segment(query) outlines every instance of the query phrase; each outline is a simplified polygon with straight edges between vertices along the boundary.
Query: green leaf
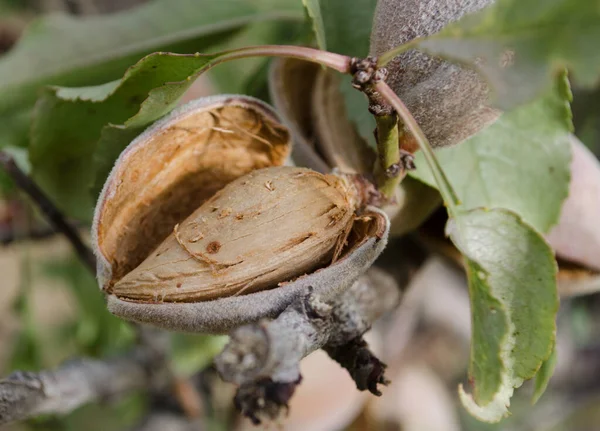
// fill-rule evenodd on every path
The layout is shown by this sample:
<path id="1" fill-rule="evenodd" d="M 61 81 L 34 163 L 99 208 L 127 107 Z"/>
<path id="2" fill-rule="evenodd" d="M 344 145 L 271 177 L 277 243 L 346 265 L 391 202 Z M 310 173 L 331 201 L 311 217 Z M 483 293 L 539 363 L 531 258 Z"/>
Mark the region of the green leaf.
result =
<path id="1" fill-rule="evenodd" d="M 446 232 L 464 257 L 468 275 L 472 320 L 472 339 L 469 378 L 474 394 L 467 394 L 461 386 L 459 392 L 462 403 L 472 415 L 483 421 L 497 422 L 507 415 L 514 389 L 521 386 L 524 380 L 532 378 L 549 357 L 555 342 L 556 325 L 555 320 L 558 309 L 557 268 L 552 249 L 535 229 L 523 221 L 521 217 L 513 212 L 502 208 L 488 209 L 483 208 L 465 209 L 437 159 L 426 137 L 406 107 L 388 86 L 378 85 L 379 91 L 397 111 L 406 128 L 411 132 L 423 153 L 428 167 L 431 171 L 450 216 Z"/>
<path id="2" fill-rule="evenodd" d="M 14 128 L 10 135 L 3 131 L 1 137 L 6 140 L 2 145 L 22 145 L 26 140 L 26 124 L 20 123 L 17 129 L 13 119 L 27 115 L 41 87 L 48 84 L 76 86 L 97 84 L 120 78 L 129 66 L 148 54 L 156 51 L 189 52 L 203 51 L 222 42 L 249 23 L 271 20 L 303 21 L 302 8 L 298 2 L 285 0 L 230 0 L 224 1 L 202 0 L 154 0 L 143 6 L 116 14 L 81 18 L 75 18 L 64 15 L 50 15 L 33 23 L 14 49 L 0 59 L 0 122 Z"/>
<path id="3" fill-rule="evenodd" d="M 14 147 L 27 147 L 28 143 L 28 133 L 31 120 L 31 109 L 19 111 L 12 113 L 0 114 L 0 120 L 2 123 L 0 127 L 0 148 L 5 148 L 9 146 Z"/>
<path id="4" fill-rule="evenodd" d="M 557 278 L 557 265 L 551 248 L 534 228 L 527 224 L 515 213 L 502 208 L 490 209 L 480 208 L 465 210 L 437 159 L 425 135 L 406 107 L 387 85 L 378 85 L 378 90 L 394 108 L 418 144 L 433 175 L 450 217 L 446 232 L 465 258 L 471 303 L 472 327 L 471 359 L 469 372 L 474 394 L 468 395 L 461 386 L 459 392 L 463 404 L 471 414 L 483 421 L 497 422 L 507 415 L 514 389 L 522 385 L 524 380 L 532 378 L 549 357 L 555 342 L 556 325 L 555 320 L 558 309 Z"/>
<path id="5" fill-rule="evenodd" d="M 429 52 L 458 60 L 478 69 L 491 84 L 496 104 L 504 109 L 535 98 L 554 78 L 565 67 L 569 68 L 576 81 L 584 86 L 591 87 L 597 85 L 600 77 L 600 51 L 596 45 L 600 37 L 600 3 L 596 0 L 497 0 L 493 5 L 477 13 L 465 17 L 436 34 L 421 41 L 417 45 Z"/>
<path id="6" fill-rule="evenodd" d="M 469 412 L 481 420 L 494 423 L 507 415 L 514 388 L 521 386 L 524 380 L 531 379 L 550 356 L 555 342 L 555 319 L 558 308 L 558 297 L 556 287 L 557 266 L 551 249 L 541 236 L 512 212 L 500 209 L 488 210 L 477 209 L 467 212 L 459 212 L 455 219 L 450 220 L 447 229 L 452 240 L 466 258 L 472 312 L 473 332 L 471 352 L 470 381 L 474 388 L 472 396 L 459 389 L 461 400 Z"/>
<path id="7" fill-rule="evenodd" d="M 326 50 L 327 46 L 325 31 L 325 26 L 322 15 L 321 8 L 321 0 L 302 0 L 307 12 L 313 23 L 313 28 L 316 36 L 317 44 L 321 49 Z"/>
<path id="8" fill-rule="evenodd" d="M 126 68 L 142 57 L 154 51 L 195 52 L 222 41 L 224 37 L 241 28 L 250 22 L 271 19 L 301 19 L 301 8 L 296 2 L 267 0 L 252 1 L 242 0 L 215 1 L 211 0 L 155 0 L 141 7 L 116 14 L 81 18 L 74 18 L 64 15 L 50 15 L 32 24 L 16 47 L 0 60 L 0 113 L 32 103 L 39 87 L 46 84 L 75 86 L 100 83 L 115 79 L 122 75 Z"/>
<path id="9" fill-rule="evenodd" d="M 572 104 L 575 132 L 577 136 L 596 156 L 600 156 L 600 121 L 597 120 L 600 118 L 600 88 L 590 91 L 586 91 L 574 88 L 574 99 Z"/>
<path id="10" fill-rule="evenodd" d="M 91 180 L 91 190 L 86 191 L 82 190 L 83 193 L 91 192 L 91 196 L 93 200 L 99 195 L 106 180 L 116 160 L 120 154 L 144 129 L 144 127 L 130 127 L 119 125 L 105 125 L 102 130 L 100 138 L 96 144 L 92 159 L 92 167 L 93 177 Z"/>
<path id="11" fill-rule="evenodd" d="M 129 140 L 146 126 L 171 110 L 179 98 L 193 82 L 191 78 L 217 56 L 181 55 L 157 53 L 146 57 L 129 69 L 120 81 L 94 87 L 74 88 L 53 87 L 46 90 L 36 104 L 32 133 L 30 156 L 34 178 L 65 213 L 71 216 L 86 220 L 90 219 L 95 201 L 95 197 L 89 190 L 96 181 L 97 172 L 107 173 L 115 157 Z M 109 146 L 96 147 L 101 136 L 111 141 Z M 123 137 L 117 136 L 121 130 Z"/>
<path id="12" fill-rule="evenodd" d="M 377 0 L 302 0 L 313 22 L 318 45 L 321 49 L 349 56 L 366 56 L 369 51 L 369 44 L 371 28 Z"/>
<path id="13" fill-rule="evenodd" d="M 502 115 L 496 123 L 461 144 L 435 151 L 439 161 L 465 209 L 481 207 L 510 209 L 541 232 L 546 232 L 558 221 L 562 203 L 567 196 L 570 177 L 570 161 L 571 157 L 569 139 L 571 124 L 565 82 L 561 78 L 557 89 L 548 92 L 544 97 Z M 416 159 L 417 170 L 410 174 L 432 186 L 437 186 L 421 152 Z"/>
<path id="14" fill-rule="evenodd" d="M 539 371 L 536 376 L 534 387 L 534 393 L 532 399 L 532 404 L 536 404 L 546 390 L 555 368 L 557 360 L 556 346 L 554 346 L 551 356 L 543 363 Z"/>
<path id="15" fill-rule="evenodd" d="M 369 52 L 370 34 L 377 0 L 303 0 L 309 15 L 312 19 L 318 46 L 322 49 L 350 56 L 361 57 L 366 57 Z M 345 100 L 348 117 L 354 122 L 361 136 L 374 146 L 373 130 L 375 129 L 375 123 L 368 109 L 368 101 L 364 95 L 351 87 L 349 77 L 344 77 L 340 83 L 340 90 Z"/>

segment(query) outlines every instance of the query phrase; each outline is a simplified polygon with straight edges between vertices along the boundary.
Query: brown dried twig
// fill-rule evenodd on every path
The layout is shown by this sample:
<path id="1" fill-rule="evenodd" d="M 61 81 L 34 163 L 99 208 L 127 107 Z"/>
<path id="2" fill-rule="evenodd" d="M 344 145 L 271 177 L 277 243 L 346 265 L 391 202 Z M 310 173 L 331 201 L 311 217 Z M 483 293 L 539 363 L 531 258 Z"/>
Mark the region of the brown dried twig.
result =
<path id="1" fill-rule="evenodd" d="M 64 216 L 30 177 L 19 168 L 11 155 L 3 151 L 0 151 L 0 165 L 20 189 L 28 195 L 48 220 L 55 230 L 63 234 L 70 242 L 81 260 L 94 275 L 96 271 L 96 262 L 94 254 L 91 250 L 83 241 L 77 230 L 68 222 Z"/>

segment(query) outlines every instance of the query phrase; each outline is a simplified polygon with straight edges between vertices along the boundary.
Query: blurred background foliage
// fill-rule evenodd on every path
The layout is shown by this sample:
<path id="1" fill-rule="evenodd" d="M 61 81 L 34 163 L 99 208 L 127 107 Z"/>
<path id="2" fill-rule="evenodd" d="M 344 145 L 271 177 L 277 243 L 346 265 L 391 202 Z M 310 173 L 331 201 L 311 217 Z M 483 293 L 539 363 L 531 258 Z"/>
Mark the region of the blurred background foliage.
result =
<path id="1" fill-rule="evenodd" d="M 0 0 L 0 147 L 8 147 L 23 169 L 30 170 L 26 150 L 34 101 L 44 85 L 91 86 L 120 78 L 129 66 L 153 51 L 168 51 L 184 53 L 211 52 L 257 44 L 313 44 L 313 29 L 300 0 L 191 0 L 182 2 L 131 0 Z M 135 340 L 130 326 L 107 312 L 95 280 L 72 253 L 67 243 L 53 232 L 25 197 L 16 190 L 4 173 L 0 172 L 0 366 L 3 376 L 13 370 L 36 370 L 54 367 L 71 356 L 106 356 L 125 351 Z M 535 409 L 531 409 L 529 393 L 520 394 L 513 401 L 513 416 L 500 425 L 486 425 L 471 418 L 459 405 L 454 388 L 466 375 L 468 343 L 458 321 L 468 317 L 468 310 L 457 320 L 455 308 L 420 305 L 408 313 L 406 306 L 384 323 L 413 321 L 414 333 L 409 336 L 410 358 L 397 359 L 399 363 L 424 364 L 443 388 L 427 391 L 427 378 L 411 367 L 413 383 L 408 396 L 400 389 L 390 389 L 381 400 L 407 404 L 411 396 L 434 410 L 436 396 L 452 408 L 445 429 L 549 431 L 600 429 L 600 294 L 563 301 L 559 319 L 559 329 L 563 334 L 560 351 L 567 362 L 558 368 L 556 382 Z M 137 394 L 115 402 L 86 406 L 65 417 L 43 417 L 5 428 L 11 430 L 102 430 L 131 428 L 150 406 L 147 395 Z M 268 59 L 254 58 L 218 66 L 187 89 L 184 100 L 216 93 L 245 93 L 268 101 Z M 177 334 L 173 335 L 173 363 L 178 373 L 189 376 L 208 365 L 225 341 L 223 337 Z M 600 91 L 575 88 L 572 107 L 576 134 L 596 155 L 600 157 Z M 410 418 L 401 421 L 379 405 L 363 401 L 358 409 L 342 422 L 347 429 L 411 429 Z M 360 119 L 366 111 L 358 92 L 343 90 L 350 109 L 349 116 L 358 122 L 362 134 L 370 139 L 369 119 Z M 448 273 L 458 280 L 455 286 L 461 306 L 469 306 L 462 272 L 449 260 L 432 277 Z M 356 45 L 346 36 L 326 42 L 332 51 L 351 54 L 352 49 L 364 50 L 368 47 Z M 438 303 L 457 301 L 450 289 L 444 293 L 437 289 Z M 210 429 L 229 429 L 228 421 L 215 419 L 210 425 Z M 40 57 L 32 58 L 29 50 L 21 52 L 20 48 L 31 43 Z M 306 418 L 293 422 L 298 429 L 310 429 Z M 292 407 L 308 416 L 319 409 L 313 406 L 306 409 Z M 374 1 L 365 1 L 362 7 L 374 7 Z M 421 383 L 425 394 L 416 390 Z M 86 232 L 85 222 L 78 225 Z M 338 13 L 352 12 L 342 8 Z"/>

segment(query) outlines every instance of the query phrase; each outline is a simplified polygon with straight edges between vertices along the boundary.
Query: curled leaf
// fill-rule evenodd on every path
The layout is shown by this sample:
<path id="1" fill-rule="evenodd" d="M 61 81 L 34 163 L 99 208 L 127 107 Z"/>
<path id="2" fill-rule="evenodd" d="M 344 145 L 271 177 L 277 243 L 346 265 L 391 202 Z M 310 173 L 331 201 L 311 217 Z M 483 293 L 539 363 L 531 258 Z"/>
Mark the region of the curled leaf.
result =
<path id="1" fill-rule="evenodd" d="M 340 76 L 332 71 L 322 69 L 318 72 L 313 93 L 311 110 L 313 121 L 313 126 L 318 140 L 319 148 L 330 165 L 338 168 L 343 172 L 370 173 L 375 162 L 375 152 L 370 148 L 365 140 L 361 137 L 354 124 L 350 121 L 343 96 L 340 90 Z"/>
<path id="2" fill-rule="evenodd" d="M 504 210 L 483 210 L 479 209 L 459 214 L 455 220 L 451 220 L 447 228 L 451 238 L 465 257 L 466 261 L 472 312 L 473 332 L 469 373 L 470 381 L 473 386 L 473 394 L 469 395 L 460 387 L 460 399 L 469 412 L 483 421 L 496 422 L 508 414 L 508 409 L 514 389 L 520 387 L 524 380 L 532 379 L 550 355 L 554 345 L 556 327 L 555 319 L 558 308 L 558 297 L 556 289 L 556 274 L 557 270 L 552 251 L 541 236 L 514 214 Z"/>

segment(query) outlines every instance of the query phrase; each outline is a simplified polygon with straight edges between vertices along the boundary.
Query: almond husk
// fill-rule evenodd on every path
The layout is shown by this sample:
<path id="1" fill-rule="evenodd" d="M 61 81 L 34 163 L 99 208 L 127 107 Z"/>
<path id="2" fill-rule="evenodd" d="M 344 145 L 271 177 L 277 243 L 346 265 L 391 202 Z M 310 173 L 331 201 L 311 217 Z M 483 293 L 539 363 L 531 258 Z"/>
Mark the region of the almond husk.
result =
<path id="1" fill-rule="evenodd" d="M 317 76 L 314 86 L 311 109 L 313 121 L 313 125 L 319 148 L 329 165 L 334 166 L 344 172 L 368 173 L 372 171 L 375 161 L 375 152 L 359 133 L 354 123 L 349 119 L 344 98 L 340 90 L 341 79 L 339 74 L 327 69 L 320 69 Z"/>
<path id="2" fill-rule="evenodd" d="M 259 291 L 254 293 L 224 297 L 208 301 L 174 303 L 176 302 L 148 303 L 121 299 L 115 295 L 107 295 L 107 304 L 109 311 L 115 315 L 131 321 L 176 331 L 221 334 L 241 325 L 254 322 L 264 318 L 274 318 L 295 301 L 311 292 L 324 301 L 331 301 L 351 286 L 374 262 L 386 246 L 389 232 L 389 221 L 384 213 L 377 208 L 367 207 L 360 219 L 355 222 L 349 242 L 353 242 L 336 262 L 272 289 Z"/>
<path id="3" fill-rule="evenodd" d="M 390 220 L 377 208 L 363 207 L 360 199 L 363 182 L 353 176 L 324 175 L 305 169 L 280 166 L 287 162 L 290 148 L 290 134 L 270 108 L 261 102 L 242 96 L 220 96 L 191 102 L 160 121 L 134 140 L 121 155 L 105 185 L 97 205 L 93 228 L 93 244 L 98 260 L 98 281 L 106 294 L 108 310 L 123 319 L 178 331 L 212 333 L 224 333 L 237 326 L 277 315 L 294 301 L 313 292 L 326 302 L 345 290 L 372 265 L 386 245 Z"/>
<path id="4" fill-rule="evenodd" d="M 172 233 L 144 262 L 115 284 L 110 292 L 121 299 L 149 302 L 199 302 L 277 287 L 279 282 L 292 280 L 338 259 L 352 228 L 358 203 L 353 184 L 336 175 L 324 175 L 304 168 L 286 167 L 274 167 L 255 171 L 230 183 L 195 211 L 183 222 L 175 225 Z"/>
<path id="5" fill-rule="evenodd" d="M 316 147 L 315 133 L 311 117 L 312 103 L 312 95 L 317 75 L 322 67 L 314 63 L 292 58 L 279 58 L 272 61 L 269 73 L 269 91 L 275 107 L 280 114 L 283 122 L 290 130 L 293 136 L 294 144 L 292 158 L 298 166 L 308 167 L 318 172 L 325 173 L 329 172 L 333 166 L 329 165 L 319 153 Z"/>

